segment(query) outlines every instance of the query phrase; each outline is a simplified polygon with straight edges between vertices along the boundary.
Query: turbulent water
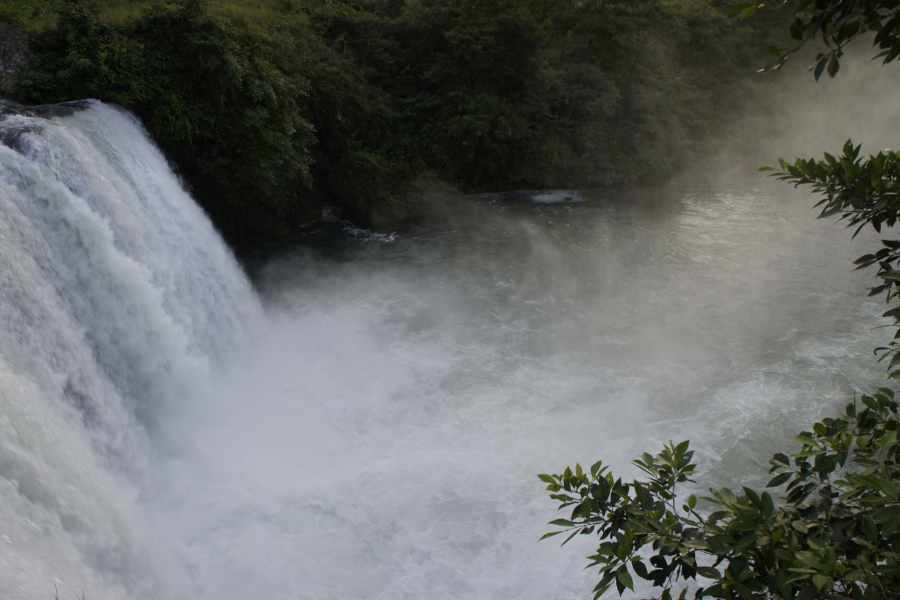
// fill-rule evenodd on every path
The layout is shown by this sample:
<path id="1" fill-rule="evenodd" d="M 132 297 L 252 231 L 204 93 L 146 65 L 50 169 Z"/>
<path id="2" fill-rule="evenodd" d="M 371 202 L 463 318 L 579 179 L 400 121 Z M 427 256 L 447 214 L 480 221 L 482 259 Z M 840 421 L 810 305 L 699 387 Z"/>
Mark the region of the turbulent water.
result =
<path id="1" fill-rule="evenodd" d="M 556 513 L 535 475 L 601 459 L 630 475 L 628 460 L 669 440 L 691 438 L 702 467 L 699 487 L 765 482 L 765 461 L 804 425 L 846 403 L 854 392 L 884 382 L 870 354 L 887 332 L 873 329 L 882 307 L 863 293 L 873 274 L 852 272 L 850 262 L 877 242 L 815 219 L 809 197 L 783 197 L 776 186 L 637 201 L 633 198 L 591 199 L 575 193 L 521 193 L 437 202 L 425 226 L 387 236 L 361 231 L 334 219 L 294 242 L 246 257 L 242 270 L 132 116 L 93 102 L 51 110 L 9 108 L 0 125 L 0 578 L 0 596 L 14 600 L 62 598 L 84 591 L 86 599 L 571 599 L 588 597 L 593 574 L 581 571 L 591 540 L 536 542 Z"/>

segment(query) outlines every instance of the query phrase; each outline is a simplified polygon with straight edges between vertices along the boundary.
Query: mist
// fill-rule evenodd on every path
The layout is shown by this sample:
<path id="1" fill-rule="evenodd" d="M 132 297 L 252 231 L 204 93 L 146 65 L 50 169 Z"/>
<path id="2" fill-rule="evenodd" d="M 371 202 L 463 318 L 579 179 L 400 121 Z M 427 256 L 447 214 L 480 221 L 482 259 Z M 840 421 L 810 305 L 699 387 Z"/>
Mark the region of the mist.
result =
<path id="1" fill-rule="evenodd" d="M 862 145 L 862 155 L 875 154 L 884 149 L 897 147 L 897 133 L 900 129 L 900 108 L 893 99 L 900 88 L 900 67 L 895 63 L 882 65 L 881 59 L 872 59 L 879 52 L 871 44 L 871 38 L 860 38 L 848 45 L 838 73 L 833 79 L 824 73 L 817 82 L 812 72 L 817 54 L 828 49 L 816 40 L 811 40 L 779 70 L 748 75 L 752 83 L 748 103 L 733 118 L 732 123 L 714 136 L 710 156 L 701 167 L 701 175 L 719 187 L 731 185 L 736 179 L 754 186 L 761 179 L 756 169 L 765 165 L 776 165 L 779 157 L 792 162 L 794 157 L 822 159 L 823 151 L 839 156 L 847 139 Z"/>
<path id="2" fill-rule="evenodd" d="M 519 193 L 456 199 L 451 217 L 440 210 L 423 226 L 390 236 L 368 234 L 335 220 L 302 239 L 251 261 L 250 274 L 269 318 L 246 353 L 213 385 L 207 398 L 169 416 L 169 431 L 184 443 L 175 457 L 158 465 L 159 483 L 147 501 L 150 519 L 174 561 L 186 566 L 183 584 L 198 598 L 237 598 L 255 594 L 270 598 L 583 598 L 592 586 L 590 573 L 581 571 L 591 540 L 576 540 L 560 550 L 554 541 L 536 543 L 556 514 L 536 475 L 602 459 L 622 475 L 635 474 L 628 461 L 670 439 L 692 439 L 702 468 L 698 487 L 764 483 L 766 460 L 808 422 L 844 404 L 852 393 L 884 377 L 868 355 L 881 339 L 875 329 L 879 305 L 863 298 L 867 277 L 848 268 L 858 249 L 830 223 L 815 220 L 803 203 L 759 191 L 684 196 L 666 212 L 601 200 L 577 193 Z"/>

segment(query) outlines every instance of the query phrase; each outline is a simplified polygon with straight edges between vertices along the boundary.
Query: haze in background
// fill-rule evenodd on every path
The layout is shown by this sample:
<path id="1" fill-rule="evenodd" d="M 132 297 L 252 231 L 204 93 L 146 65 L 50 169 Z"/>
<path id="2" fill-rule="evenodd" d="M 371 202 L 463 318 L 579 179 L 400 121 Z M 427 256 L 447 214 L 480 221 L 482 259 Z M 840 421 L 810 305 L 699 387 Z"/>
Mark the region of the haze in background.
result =
<path id="1" fill-rule="evenodd" d="M 816 55 L 826 47 L 814 41 L 809 42 L 803 50 L 789 60 L 781 71 L 760 73 L 750 76 L 765 84 L 759 89 L 755 100 L 724 134 L 716 146 L 721 145 L 721 160 L 712 159 L 704 173 L 715 179 L 715 172 L 721 172 L 725 182 L 737 178 L 758 180 L 755 170 L 762 165 L 776 165 L 779 157 L 790 160 L 796 157 L 822 159 L 823 151 L 839 156 L 845 142 L 851 138 L 855 144 L 862 144 L 862 154 L 875 154 L 886 148 L 897 149 L 900 129 L 900 112 L 894 99 L 900 87 L 900 65 L 893 63 L 883 66 L 880 59 L 871 60 L 877 52 L 868 38 L 854 40 L 846 49 L 847 53 L 840 60 L 841 68 L 834 79 L 824 73 L 817 83 L 810 69 L 814 64 Z"/>

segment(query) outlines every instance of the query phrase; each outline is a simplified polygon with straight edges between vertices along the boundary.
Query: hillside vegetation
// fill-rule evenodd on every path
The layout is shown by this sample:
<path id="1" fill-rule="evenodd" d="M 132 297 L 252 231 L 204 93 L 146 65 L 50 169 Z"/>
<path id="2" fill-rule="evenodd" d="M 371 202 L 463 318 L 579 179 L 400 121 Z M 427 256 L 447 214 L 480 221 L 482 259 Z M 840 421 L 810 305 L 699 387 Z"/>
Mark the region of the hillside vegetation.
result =
<path id="1" fill-rule="evenodd" d="M 153 1 L 11 0 L 0 11 L 0 20 L 27 23 L 38 55 L 35 69 L 14 79 L 5 92 L 29 101 L 45 103 L 89 97 L 120 104 L 138 115 L 222 231 L 231 237 L 273 235 L 313 219 L 325 203 L 341 206 L 356 221 L 377 229 L 394 228 L 417 218 L 416 196 L 436 185 L 449 185 L 466 192 L 526 188 L 591 188 L 663 182 L 700 155 L 711 134 L 753 96 L 748 76 L 764 61 L 757 49 L 766 47 L 770 24 L 758 18 L 750 28 L 727 14 L 732 0 L 229 0 L 225 2 L 182 1 L 164 4 Z"/>

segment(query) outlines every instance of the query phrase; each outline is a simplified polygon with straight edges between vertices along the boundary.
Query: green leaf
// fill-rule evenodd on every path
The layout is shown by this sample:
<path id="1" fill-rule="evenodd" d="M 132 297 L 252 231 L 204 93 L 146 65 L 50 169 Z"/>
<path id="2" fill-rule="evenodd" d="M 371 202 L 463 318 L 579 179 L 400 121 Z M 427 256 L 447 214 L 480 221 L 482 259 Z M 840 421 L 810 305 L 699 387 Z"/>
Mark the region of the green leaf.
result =
<path id="1" fill-rule="evenodd" d="M 562 519 L 557 519 L 548 523 L 550 525 L 564 527 L 573 527 L 574 523 L 568 520 Z"/>
<path id="2" fill-rule="evenodd" d="M 752 533 L 746 535 L 736 544 L 732 547 L 733 553 L 739 554 L 748 548 L 752 545 L 758 540 L 760 536 Z"/>
<path id="3" fill-rule="evenodd" d="M 712 567 L 707 567 L 701 566 L 696 568 L 697 573 L 704 577 L 716 580 L 721 578 L 721 573 L 716 569 Z"/>
<path id="4" fill-rule="evenodd" d="M 786 467 L 790 467 L 790 459 L 785 454 L 781 453 L 776 453 L 770 461 L 770 464 Z"/>
<path id="5" fill-rule="evenodd" d="M 722 488 L 719 490 L 719 494 L 722 498 L 727 504 L 733 504 L 737 503 L 737 498 L 732 491 L 727 488 Z"/>
<path id="6" fill-rule="evenodd" d="M 821 447 L 819 443 L 815 440 L 807 435 L 801 435 L 803 434 L 795 436 L 794 435 L 794 439 L 801 442 L 802 444 L 816 448 Z"/>
<path id="7" fill-rule="evenodd" d="M 780 473 L 774 477 L 766 485 L 766 487 L 777 487 L 782 484 L 786 481 L 791 478 L 792 473 Z"/>
<path id="8" fill-rule="evenodd" d="M 894 535 L 900 527 L 900 517 L 895 517 L 885 523 L 882 530 L 882 534 L 886 539 Z"/>
<path id="9" fill-rule="evenodd" d="M 827 59 L 822 57 L 817 63 L 815 67 L 814 74 L 815 80 L 818 81 L 825 68 L 827 64 Z"/>
<path id="10" fill-rule="evenodd" d="M 758 509 L 762 510 L 762 504 L 761 500 L 754 490 L 751 489 L 744 486 L 743 488 L 742 488 L 746 496 Z"/>
<path id="11" fill-rule="evenodd" d="M 823 449 L 815 450 L 817 449 L 809 449 L 798 453 L 790 455 L 791 457 L 798 458 L 805 458 L 822 455 L 826 453 L 827 451 Z"/>
<path id="12" fill-rule="evenodd" d="M 875 522 L 869 514 L 863 514 L 862 527 L 863 532 L 871 543 L 875 544 L 878 540 L 878 534 Z"/>
<path id="13" fill-rule="evenodd" d="M 633 582 L 631 575 L 626 570 L 618 571 L 617 580 L 623 584 L 626 587 L 632 591 L 634 591 Z"/>
<path id="14" fill-rule="evenodd" d="M 882 491 L 896 501 L 900 495 L 900 490 L 895 482 L 884 478 L 876 478 Z"/>
<path id="15" fill-rule="evenodd" d="M 840 67 L 839 61 L 836 53 L 832 54 L 831 58 L 828 64 L 827 71 L 829 75 L 833 78 L 837 73 Z"/>
<path id="16" fill-rule="evenodd" d="M 790 598 L 791 594 L 790 591 L 790 587 L 786 584 L 786 579 L 788 575 L 788 572 L 782 568 L 777 572 L 776 577 L 775 584 L 778 590 L 783 597 Z"/>
<path id="17" fill-rule="evenodd" d="M 763 512 L 766 517 L 771 517 L 774 512 L 774 502 L 771 496 L 767 491 L 762 494 Z"/>
<path id="18" fill-rule="evenodd" d="M 788 584 L 805 579 L 809 578 L 810 574 L 805 572 L 799 571 L 795 571 L 791 570 L 793 571 L 787 576 L 785 580 L 786 584 Z"/>
<path id="19" fill-rule="evenodd" d="M 812 576 L 812 580 L 818 591 L 822 591 L 824 589 L 828 589 L 830 590 L 833 586 L 833 581 L 830 577 L 821 574 L 817 574 Z"/>
<path id="20" fill-rule="evenodd" d="M 643 579 L 648 580 L 652 580 L 652 577 L 649 576 L 647 568 L 644 564 L 639 558 L 636 557 L 631 560 L 632 567 L 637 575 Z"/>
<path id="21" fill-rule="evenodd" d="M 733 583 L 733 588 L 740 595 L 743 600 L 756 600 L 756 598 L 747 586 L 741 583 Z"/>
<path id="22" fill-rule="evenodd" d="M 823 455 L 817 456 L 815 465 L 812 470 L 813 472 L 820 473 L 830 473 L 836 468 L 838 460 L 838 456 L 833 454 L 828 456 Z"/>

